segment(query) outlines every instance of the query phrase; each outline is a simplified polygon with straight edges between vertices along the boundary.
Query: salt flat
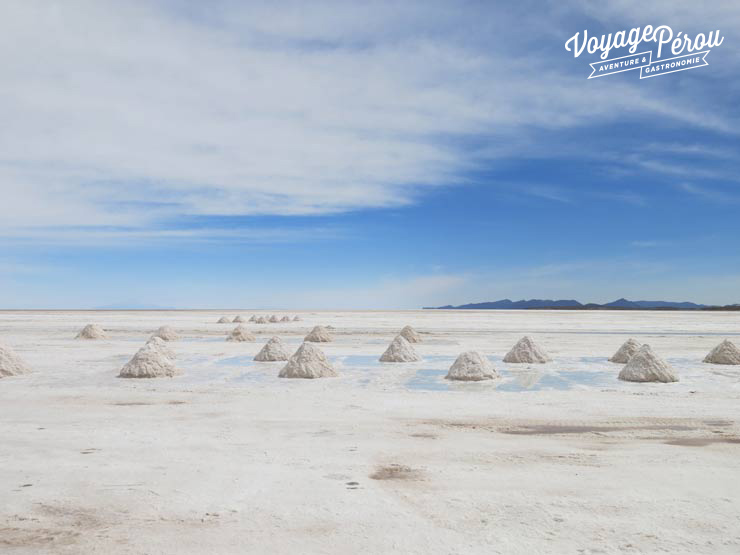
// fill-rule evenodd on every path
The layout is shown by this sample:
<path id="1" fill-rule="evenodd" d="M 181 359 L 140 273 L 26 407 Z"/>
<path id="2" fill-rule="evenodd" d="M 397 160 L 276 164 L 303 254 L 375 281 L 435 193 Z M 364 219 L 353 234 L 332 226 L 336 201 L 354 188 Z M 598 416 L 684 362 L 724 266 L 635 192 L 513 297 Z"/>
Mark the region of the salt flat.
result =
<path id="1" fill-rule="evenodd" d="M 702 364 L 703 356 L 725 337 L 740 343 L 740 314 L 713 312 L 428 311 L 387 312 L 278 312 L 303 317 L 301 322 L 243 325 L 258 337 L 255 343 L 232 343 L 224 340 L 236 324 L 217 324 L 218 317 L 266 313 L 246 311 L 113 312 L 0 312 L 0 342 L 12 347 L 34 368 L 34 373 L 0 380 L 0 552 L 15 553 L 644 553 L 736 553 L 740 552 L 740 367 Z M 278 380 L 281 363 L 256 363 L 251 360 L 269 338 L 278 334 L 293 351 L 314 325 L 333 325 L 334 342 L 321 345 L 340 377 L 317 380 Z M 171 344 L 183 374 L 170 379 L 124 380 L 115 375 L 156 328 L 171 325 L 183 339 Z M 648 343 L 676 369 L 682 381 L 674 384 L 636 384 L 617 381 L 620 366 L 606 361 L 629 336 Z M 457 384 L 445 381 L 443 375 L 460 352 L 473 349 L 488 355 L 502 377 L 501 381 Z M 414 346 L 423 362 L 383 365 L 376 361 L 397 332 L 408 323 L 422 333 L 423 342 Z M 501 362 L 508 349 L 524 334 L 532 335 L 554 360 L 544 365 L 514 365 Z M 73 339 L 88 322 L 101 325 L 110 338 L 99 342 Z"/>

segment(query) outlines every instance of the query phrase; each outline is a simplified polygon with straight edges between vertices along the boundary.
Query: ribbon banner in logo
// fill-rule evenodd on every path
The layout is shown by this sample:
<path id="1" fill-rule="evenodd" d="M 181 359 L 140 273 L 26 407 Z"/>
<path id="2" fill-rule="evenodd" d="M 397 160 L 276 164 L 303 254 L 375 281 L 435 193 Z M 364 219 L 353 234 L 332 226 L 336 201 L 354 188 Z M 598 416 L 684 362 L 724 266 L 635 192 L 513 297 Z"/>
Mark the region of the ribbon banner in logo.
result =
<path id="1" fill-rule="evenodd" d="M 603 61 L 591 63 L 592 72 L 588 79 L 596 78 L 617 73 L 650 66 L 652 58 L 652 52 L 648 51 Z"/>
<path id="2" fill-rule="evenodd" d="M 589 64 L 593 70 L 587 79 L 591 79 L 631 70 L 640 69 L 640 79 L 648 78 L 675 72 L 707 66 L 706 56 L 711 51 L 707 50 L 667 59 L 652 61 L 652 52 L 649 51 L 592 63 Z"/>
<path id="3" fill-rule="evenodd" d="M 640 75 L 640 79 L 643 79 L 675 72 L 707 66 L 709 65 L 705 58 L 710 51 L 699 52 L 662 60 L 658 60 L 646 67 L 641 68 Z"/>

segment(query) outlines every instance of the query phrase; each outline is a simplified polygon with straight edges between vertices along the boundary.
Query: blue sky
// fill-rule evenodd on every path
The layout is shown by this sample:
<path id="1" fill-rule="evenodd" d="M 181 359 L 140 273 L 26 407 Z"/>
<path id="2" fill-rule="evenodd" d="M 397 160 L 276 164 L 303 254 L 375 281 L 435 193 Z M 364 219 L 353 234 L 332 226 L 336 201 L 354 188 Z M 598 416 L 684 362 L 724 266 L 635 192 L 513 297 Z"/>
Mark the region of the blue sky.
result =
<path id="1" fill-rule="evenodd" d="M 736 3 L 638 2 L 624 0 L 608 3 L 575 2 L 361 3 L 248 3 L 126 2 L 4 3 L 0 20 L 0 70 L 3 76 L 0 115 L 0 306 L 10 308 L 75 308 L 117 306 L 315 308 L 399 308 L 511 298 L 548 297 L 604 302 L 618 297 L 740 303 L 740 208 L 738 119 L 740 6 Z M 720 29 L 726 41 L 707 56 L 710 66 L 641 81 L 635 71 L 587 81 L 594 55 L 575 58 L 562 46 L 575 32 L 604 33 L 653 24 L 692 34 Z"/>

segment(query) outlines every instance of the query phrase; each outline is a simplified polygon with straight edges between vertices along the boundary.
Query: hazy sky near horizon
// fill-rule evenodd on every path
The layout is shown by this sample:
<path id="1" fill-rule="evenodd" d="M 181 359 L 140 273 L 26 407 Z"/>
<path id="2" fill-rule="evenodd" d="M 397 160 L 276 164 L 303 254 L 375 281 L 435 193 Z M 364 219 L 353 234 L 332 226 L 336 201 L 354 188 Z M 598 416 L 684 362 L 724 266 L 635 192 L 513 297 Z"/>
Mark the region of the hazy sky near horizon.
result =
<path id="1" fill-rule="evenodd" d="M 610 1 L 462 2 L 126 2 L 17 0 L 0 5 L 0 308 L 170 307 L 401 308 L 513 298 L 574 298 L 584 302 L 606 302 L 616 298 L 686 300 L 708 303 L 740 303 L 740 41 L 740 2 Z M 599 34 L 661 24 L 692 35 L 720 30 L 725 42 L 708 55 L 709 66 L 640 81 L 637 70 L 587 81 L 594 55 L 575 58 L 563 45 L 577 31 Z"/>

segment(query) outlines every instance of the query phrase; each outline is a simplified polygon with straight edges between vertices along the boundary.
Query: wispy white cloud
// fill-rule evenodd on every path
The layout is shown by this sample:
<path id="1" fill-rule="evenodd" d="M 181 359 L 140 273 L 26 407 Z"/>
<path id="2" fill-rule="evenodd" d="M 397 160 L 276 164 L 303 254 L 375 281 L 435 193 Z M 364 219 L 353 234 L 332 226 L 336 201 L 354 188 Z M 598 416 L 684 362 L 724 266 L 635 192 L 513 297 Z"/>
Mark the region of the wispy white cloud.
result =
<path id="1" fill-rule="evenodd" d="M 0 66 L 4 80 L 0 100 L 0 221 L 5 229 L 26 230 L 35 226 L 106 226 L 125 235 L 127 226 L 157 229 L 163 220 L 184 215 L 319 214 L 410 204 L 427 189 L 464 182 L 464 175 L 495 154 L 490 150 L 469 150 L 456 139 L 486 136 L 494 143 L 509 144 L 538 129 L 555 130 L 645 114 L 731 133 L 735 123 L 676 95 L 668 105 L 631 82 L 586 83 L 584 79 L 552 71 L 547 60 L 519 53 L 528 36 L 515 30 L 506 16 L 444 3 L 374 3 L 370 5 L 335 3 L 273 5 L 223 2 L 193 5 L 79 1 L 57 4 L 23 1 L 4 3 L 0 27 Z M 559 45 L 558 33 L 548 19 L 552 4 L 538 14 L 526 10 L 529 30 L 536 29 Z M 529 193 L 565 203 L 568 198 L 561 192 L 534 187 Z"/>
<path id="2" fill-rule="evenodd" d="M 656 248 L 666 246 L 672 243 L 669 242 L 656 240 L 655 240 L 637 240 L 630 242 L 631 246 L 639 248 Z"/>
<path id="3" fill-rule="evenodd" d="M 692 183 L 685 182 L 677 185 L 678 189 L 689 194 L 714 202 L 724 204 L 735 204 L 740 203 L 740 194 L 728 192 L 704 186 L 700 186 Z"/>
<path id="4" fill-rule="evenodd" d="M 593 191 L 590 193 L 593 197 L 609 201 L 621 202 L 640 207 L 647 206 L 648 202 L 647 198 L 643 195 L 629 190 L 620 191 Z"/>
<path id="5" fill-rule="evenodd" d="M 117 247 L 135 245 L 139 247 L 181 243 L 204 243 L 237 244 L 241 243 L 260 244 L 300 243 L 342 239 L 347 238 L 349 231 L 335 227 L 305 226 L 249 228 L 242 227 L 226 228 L 207 227 L 173 228 L 96 227 L 88 226 L 70 227 L 56 227 L 0 228 L 0 237 L 6 245 L 11 245 L 32 243 L 36 245 L 65 245 Z"/>

